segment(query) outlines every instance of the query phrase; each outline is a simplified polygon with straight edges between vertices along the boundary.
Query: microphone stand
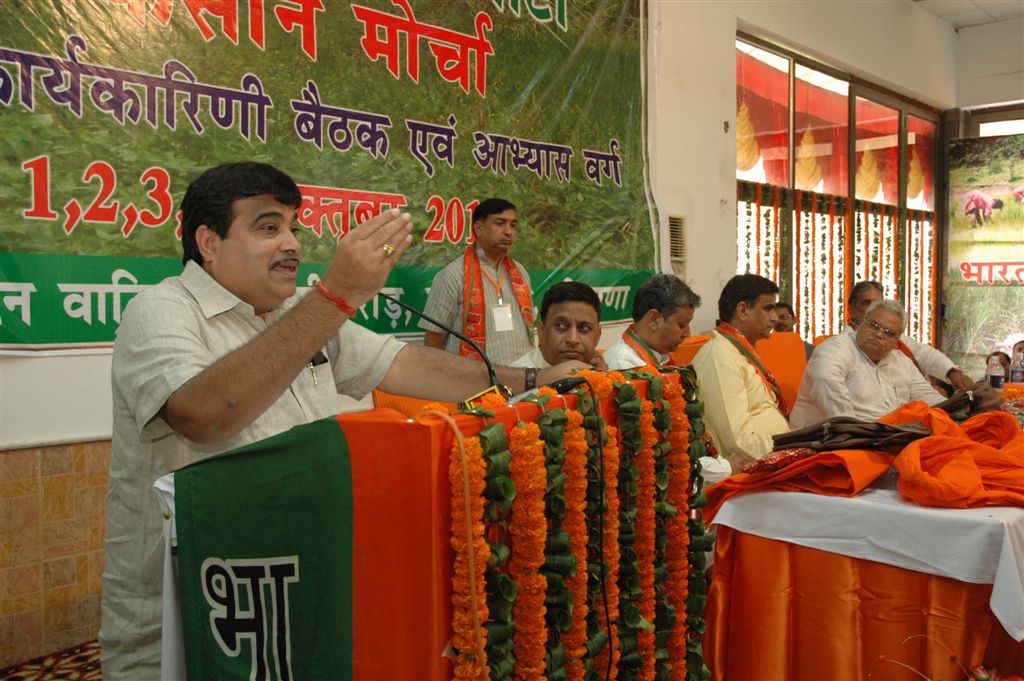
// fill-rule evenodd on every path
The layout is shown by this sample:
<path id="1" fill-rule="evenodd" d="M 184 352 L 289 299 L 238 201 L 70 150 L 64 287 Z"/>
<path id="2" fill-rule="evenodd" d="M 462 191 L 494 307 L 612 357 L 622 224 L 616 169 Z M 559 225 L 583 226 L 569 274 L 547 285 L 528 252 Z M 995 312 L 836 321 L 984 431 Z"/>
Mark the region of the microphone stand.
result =
<path id="1" fill-rule="evenodd" d="M 464 335 L 454 330 L 432 318 L 421 311 L 386 293 L 380 292 L 378 294 L 408 311 L 443 330 L 470 345 L 479 355 L 486 367 L 491 385 L 501 394 L 506 394 L 508 388 L 501 383 L 496 375 L 492 363 L 477 343 Z"/>

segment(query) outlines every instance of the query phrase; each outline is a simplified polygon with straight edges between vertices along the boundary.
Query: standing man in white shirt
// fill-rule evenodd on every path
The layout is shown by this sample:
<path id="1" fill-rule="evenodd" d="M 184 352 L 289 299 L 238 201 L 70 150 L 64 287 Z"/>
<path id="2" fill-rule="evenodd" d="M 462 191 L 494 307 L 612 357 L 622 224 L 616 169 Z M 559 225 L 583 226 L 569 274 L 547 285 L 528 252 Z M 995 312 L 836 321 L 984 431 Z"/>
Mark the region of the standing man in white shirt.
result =
<path id="1" fill-rule="evenodd" d="M 905 310 L 899 302 L 881 299 L 875 302 L 867 310 L 855 333 L 843 333 L 827 340 L 816 349 L 806 369 L 790 419 L 793 428 L 801 428 L 835 416 L 847 416 L 865 420 L 874 420 L 913 400 L 920 400 L 932 405 L 944 400 L 908 357 L 896 349 L 905 324 Z"/>
<path id="2" fill-rule="evenodd" d="M 942 352 L 903 333 L 897 345 L 897 350 L 908 356 L 925 376 L 950 384 L 955 389 L 970 387 L 975 382 L 967 376 Z M 843 331 L 855 331 L 863 320 L 868 309 L 873 303 L 883 298 L 883 287 L 879 282 L 868 280 L 857 283 L 851 291 L 848 302 L 849 323 Z"/>
<path id="3" fill-rule="evenodd" d="M 533 348 L 532 331 L 534 320 L 531 284 L 526 267 L 511 258 L 509 252 L 515 241 L 518 225 L 515 205 L 504 199 L 492 198 L 480 203 L 473 211 L 472 226 L 475 242 L 467 248 L 463 255 L 450 262 L 434 278 L 424 310 L 427 315 L 470 338 L 482 348 L 490 360 L 496 364 L 508 365 Z M 424 320 L 418 325 L 425 330 L 424 345 L 441 349 L 478 360 L 478 353 L 468 344 Z"/>

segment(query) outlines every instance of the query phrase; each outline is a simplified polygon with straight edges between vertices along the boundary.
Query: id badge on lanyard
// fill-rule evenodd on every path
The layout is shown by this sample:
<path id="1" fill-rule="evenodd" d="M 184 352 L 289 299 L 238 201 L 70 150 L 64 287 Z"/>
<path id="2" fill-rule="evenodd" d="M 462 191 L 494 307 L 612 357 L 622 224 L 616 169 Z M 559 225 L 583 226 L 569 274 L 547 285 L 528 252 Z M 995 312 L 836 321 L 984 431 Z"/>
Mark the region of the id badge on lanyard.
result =
<path id="1" fill-rule="evenodd" d="M 508 304 L 499 304 L 491 308 L 492 318 L 494 325 L 495 331 L 500 332 L 513 331 L 513 326 L 512 307 Z"/>

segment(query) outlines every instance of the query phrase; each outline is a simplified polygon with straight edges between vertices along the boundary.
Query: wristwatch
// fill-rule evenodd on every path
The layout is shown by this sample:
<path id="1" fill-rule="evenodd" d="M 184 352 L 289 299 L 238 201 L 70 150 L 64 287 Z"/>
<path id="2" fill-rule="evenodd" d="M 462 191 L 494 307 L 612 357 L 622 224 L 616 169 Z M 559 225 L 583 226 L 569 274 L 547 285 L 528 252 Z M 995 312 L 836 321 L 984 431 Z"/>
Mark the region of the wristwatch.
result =
<path id="1" fill-rule="evenodd" d="M 537 369 L 535 368 L 529 367 L 525 368 L 524 379 L 524 391 L 528 391 L 533 389 L 536 387 Z"/>

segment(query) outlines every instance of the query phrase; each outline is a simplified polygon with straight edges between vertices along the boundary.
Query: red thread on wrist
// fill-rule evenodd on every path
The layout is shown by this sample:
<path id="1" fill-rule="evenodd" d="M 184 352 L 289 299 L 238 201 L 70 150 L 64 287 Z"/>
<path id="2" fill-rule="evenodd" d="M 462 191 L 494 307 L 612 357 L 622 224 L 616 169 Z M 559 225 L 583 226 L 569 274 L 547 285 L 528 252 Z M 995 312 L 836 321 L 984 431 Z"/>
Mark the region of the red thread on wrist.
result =
<path id="1" fill-rule="evenodd" d="M 328 299 L 332 301 L 342 313 L 351 318 L 354 318 L 356 314 L 356 310 L 351 306 L 342 297 L 332 293 L 318 280 L 315 285 L 317 290 Z"/>

